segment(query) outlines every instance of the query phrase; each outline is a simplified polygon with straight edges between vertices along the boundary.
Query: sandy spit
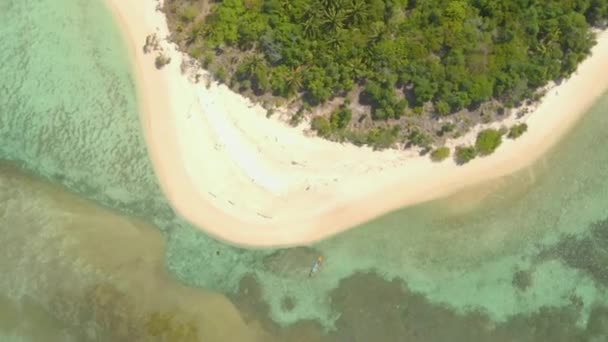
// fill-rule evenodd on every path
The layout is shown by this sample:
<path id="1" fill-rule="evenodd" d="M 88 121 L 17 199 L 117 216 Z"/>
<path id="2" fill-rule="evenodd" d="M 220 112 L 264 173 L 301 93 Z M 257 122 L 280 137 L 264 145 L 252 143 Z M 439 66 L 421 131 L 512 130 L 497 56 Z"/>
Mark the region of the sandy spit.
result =
<path id="1" fill-rule="evenodd" d="M 308 244 L 328 237 L 398 208 L 446 196 L 471 185 L 506 175 L 529 165 L 558 141 L 608 88 L 608 31 L 600 32 L 591 57 L 582 63 L 572 77 L 548 91 L 534 111 L 525 118 L 529 131 L 518 140 L 506 140 L 495 154 L 458 167 L 451 159 L 441 163 L 395 150 L 377 151 L 306 136 L 302 127 L 294 128 L 274 119 L 266 119 L 266 110 L 224 86 L 213 83 L 207 88 L 205 81 L 197 83 L 182 73 L 181 66 L 184 56 L 167 40 L 168 30 L 165 16 L 158 8 L 160 2 L 153 0 L 106 0 L 120 25 L 131 53 L 138 91 L 141 121 L 150 156 L 163 191 L 176 211 L 208 234 L 230 243 L 255 247 L 297 245 Z M 161 70 L 156 69 L 154 61 L 159 52 L 144 53 L 143 48 L 146 36 L 157 33 L 164 53 L 172 62 Z"/>

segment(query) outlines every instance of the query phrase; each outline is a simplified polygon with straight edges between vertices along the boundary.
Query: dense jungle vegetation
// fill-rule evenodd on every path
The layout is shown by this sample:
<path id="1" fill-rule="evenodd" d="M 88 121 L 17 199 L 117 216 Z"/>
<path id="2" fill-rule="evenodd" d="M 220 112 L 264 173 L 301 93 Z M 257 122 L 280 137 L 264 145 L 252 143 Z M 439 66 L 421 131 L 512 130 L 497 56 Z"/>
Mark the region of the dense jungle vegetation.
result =
<path id="1" fill-rule="evenodd" d="M 165 8 L 175 41 L 214 74 L 216 78 L 246 95 L 260 99 L 286 99 L 287 103 L 301 106 L 294 116 L 296 121 L 309 111 L 317 116 L 312 125 L 319 135 L 335 139 L 344 139 L 381 148 L 400 142 L 422 146 L 428 149 L 442 139 L 462 133 L 458 129 L 444 130 L 445 125 L 460 126 L 477 122 L 485 114 L 491 120 L 499 117 L 504 107 L 511 108 L 536 95 L 535 91 L 550 81 L 568 77 L 588 54 L 594 43 L 591 27 L 605 25 L 608 18 L 608 0 L 222 0 L 165 0 Z M 316 107 L 325 104 L 326 112 L 314 111 Z"/>

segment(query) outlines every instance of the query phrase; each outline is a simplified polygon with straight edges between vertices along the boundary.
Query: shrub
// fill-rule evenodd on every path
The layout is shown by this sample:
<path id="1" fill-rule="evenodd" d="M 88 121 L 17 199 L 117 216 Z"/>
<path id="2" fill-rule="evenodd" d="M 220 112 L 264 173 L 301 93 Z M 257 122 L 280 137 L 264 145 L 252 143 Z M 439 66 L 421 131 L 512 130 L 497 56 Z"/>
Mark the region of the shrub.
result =
<path id="1" fill-rule="evenodd" d="M 299 125 L 302 121 L 304 117 L 304 112 L 302 108 L 300 108 L 297 112 L 292 115 L 290 119 L 290 124 L 295 127 Z"/>
<path id="2" fill-rule="evenodd" d="M 518 270 L 518 271 L 514 273 L 512 280 L 512 285 L 518 289 L 522 291 L 524 291 L 528 289 L 532 284 L 532 275 L 530 271 L 524 270 Z"/>
<path id="3" fill-rule="evenodd" d="M 494 152 L 498 146 L 500 146 L 502 139 L 501 134 L 498 130 L 492 129 L 486 129 L 479 132 L 475 145 L 475 148 L 479 155 L 484 156 L 488 155 Z"/>
<path id="4" fill-rule="evenodd" d="M 345 128 L 349 124 L 352 117 L 352 113 L 347 107 L 342 107 L 336 110 L 330 114 L 330 120 L 331 126 L 333 130 L 340 130 Z"/>
<path id="5" fill-rule="evenodd" d="M 345 130 L 343 134 L 344 138 L 352 143 L 357 146 L 362 146 L 366 144 L 368 138 L 366 133 L 365 132 L 357 131 L 353 131 Z"/>
<path id="6" fill-rule="evenodd" d="M 444 116 L 450 113 L 450 107 L 448 103 L 444 101 L 440 101 L 435 104 L 435 109 L 438 114 L 442 116 Z"/>
<path id="7" fill-rule="evenodd" d="M 381 150 L 390 147 L 396 142 L 399 130 L 397 126 L 390 128 L 375 128 L 368 132 L 367 139 L 366 143 L 371 146 L 375 150 Z"/>
<path id="8" fill-rule="evenodd" d="M 425 146 L 427 147 L 423 147 L 419 152 L 420 157 L 421 156 L 425 156 L 426 155 L 430 152 L 431 152 L 432 148 L 429 146 Z"/>
<path id="9" fill-rule="evenodd" d="M 219 67 L 215 74 L 217 79 L 220 83 L 225 83 L 225 82 L 227 78 L 227 74 L 226 70 L 222 67 Z"/>
<path id="10" fill-rule="evenodd" d="M 432 161 L 438 162 L 442 161 L 449 157 L 450 153 L 450 149 L 449 148 L 444 146 L 436 149 L 432 152 L 430 156 Z"/>
<path id="11" fill-rule="evenodd" d="M 326 137 L 330 135 L 331 131 L 331 127 L 329 122 L 326 117 L 321 116 L 317 116 L 315 117 L 314 117 L 311 123 L 311 128 L 315 131 L 316 131 L 318 135 L 322 137 Z"/>
<path id="12" fill-rule="evenodd" d="M 195 6 L 191 5 L 190 5 L 183 10 L 181 14 L 181 19 L 186 22 L 191 22 L 197 17 L 200 12 L 199 11 Z"/>
<path id="13" fill-rule="evenodd" d="M 456 155 L 456 162 L 460 165 L 467 163 L 473 159 L 477 156 L 477 152 L 475 148 L 476 147 L 468 146 L 469 147 L 462 146 L 458 146 L 455 151 Z"/>
<path id="14" fill-rule="evenodd" d="M 162 68 L 166 65 L 170 63 L 171 59 L 171 58 L 166 56 L 162 54 L 160 54 L 156 57 L 155 61 L 155 65 L 157 69 L 161 69 Z"/>
<path id="15" fill-rule="evenodd" d="M 244 81 L 240 83 L 239 90 L 244 91 L 251 89 L 251 81 L 249 79 L 245 79 Z M 238 85 L 238 82 L 237 83 Z"/>
<path id="16" fill-rule="evenodd" d="M 444 124 L 443 124 L 440 129 L 437 133 L 437 135 L 441 137 L 442 136 L 453 131 L 455 131 L 454 130 L 456 126 L 454 123 L 449 122 Z"/>
<path id="17" fill-rule="evenodd" d="M 206 54 L 205 52 L 203 59 L 202 64 L 204 68 L 208 68 L 213 62 L 213 56 L 211 53 L 207 52 Z"/>
<path id="18" fill-rule="evenodd" d="M 416 128 L 414 128 L 409 135 L 408 138 L 411 144 L 417 146 L 424 148 L 429 146 L 430 145 L 432 141 L 431 137 L 430 137 L 423 132 Z"/>
<path id="19" fill-rule="evenodd" d="M 524 133 L 527 131 L 527 124 L 523 123 L 522 123 L 512 126 L 508 134 L 508 138 L 513 139 L 515 139 L 519 137 Z"/>
<path id="20" fill-rule="evenodd" d="M 156 34 L 151 34 L 146 37 L 145 43 L 143 49 L 144 53 L 148 53 L 159 48 L 159 43 Z"/>
<path id="21" fill-rule="evenodd" d="M 193 46 L 188 49 L 188 54 L 193 58 L 199 60 L 203 54 L 204 50 L 203 50 L 202 46 L 198 45 L 197 46 Z"/>

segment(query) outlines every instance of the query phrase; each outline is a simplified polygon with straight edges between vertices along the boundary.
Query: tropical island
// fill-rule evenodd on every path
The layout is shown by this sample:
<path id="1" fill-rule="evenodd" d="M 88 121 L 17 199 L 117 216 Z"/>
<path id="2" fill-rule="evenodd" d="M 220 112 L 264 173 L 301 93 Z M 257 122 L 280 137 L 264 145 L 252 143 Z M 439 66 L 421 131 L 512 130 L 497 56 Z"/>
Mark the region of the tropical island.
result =
<path id="1" fill-rule="evenodd" d="M 232 6 L 259 9 L 240 13 L 237 22 L 243 22 L 248 15 L 262 16 L 269 26 L 279 19 L 262 14 L 273 1 L 213 2 L 202 1 L 106 0 L 122 30 L 131 58 L 143 133 L 159 184 L 177 213 L 214 237 L 239 245 L 260 246 L 303 245 L 326 238 L 396 209 L 444 197 L 474 185 L 483 187 L 488 182 L 500 184 L 500 178 L 526 167 L 542 156 L 563 137 L 608 89 L 608 30 L 590 28 L 593 22 L 600 26 L 606 15 L 604 2 L 585 1 L 565 6 L 566 1 L 553 1 L 551 6 L 539 10 L 539 35 L 552 26 L 555 33 L 542 41 L 552 54 L 536 55 L 518 30 L 513 31 L 513 45 L 524 44 L 526 50 L 519 51 L 520 62 L 512 64 L 513 57 L 496 59 L 499 44 L 490 41 L 493 47 L 487 51 L 488 65 L 477 74 L 467 71 L 474 53 L 462 50 L 465 72 L 460 74 L 442 61 L 441 50 L 419 59 L 404 59 L 403 70 L 417 62 L 443 68 L 440 81 L 431 85 L 436 91 L 428 101 L 416 105 L 415 80 L 407 81 L 396 72 L 384 72 L 387 80 L 396 80 L 391 91 L 375 77 L 381 74 L 371 67 L 353 83 L 353 89 L 332 89 L 324 101 L 310 102 L 306 78 L 312 68 L 325 75 L 331 75 L 315 52 L 303 67 L 301 86 L 290 93 L 275 93 L 271 86 L 280 78 L 269 77 L 270 87 L 266 92 L 259 92 L 256 78 L 270 75 L 287 67 L 269 62 L 254 38 L 250 47 L 213 42 L 213 37 L 203 28 L 222 23 L 210 20 Z M 488 100 L 468 103 L 440 115 L 436 111 L 444 79 L 457 88 L 453 74 L 468 78 L 470 74 L 492 82 L 492 93 Z M 361 102 L 363 92 L 374 82 L 379 93 L 390 93 L 395 102 Z M 494 68 L 499 61 L 513 68 L 537 66 L 540 70 L 539 89 L 528 86 L 534 72 Z M 388 104 L 402 103 L 404 112 L 400 117 L 372 118 Z M 267 74 L 244 73 L 242 64 L 254 58 L 265 66 Z M 408 149 L 381 148 L 385 146 L 401 147 L 431 137 L 429 154 L 420 156 L 422 142 Z M 497 82 L 517 78 L 521 80 L 510 90 L 494 95 Z M 324 117 L 329 125 L 327 132 L 313 132 L 311 126 L 316 117 Z M 494 5 L 504 13 L 519 13 L 515 8 L 527 8 L 530 1 L 523 4 Z M 358 146 L 346 141 L 349 134 L 377 137 Z M 408 17 L 426 5 L 409 2 L 400 13 Z M 272 12 L 297 10 L 297 3 L 285 1 Z M 195 24 L 202 29 L 190 44 L 178 35 L 188 36 Z M 389 24 L 414 25 L 397 16 L 385 19 Z M 556 59 L 559 50 L 581 63 L 570 67 L 563 54 Z M 281 52 L 294 58 L 304 53 L 298 49 Z M 178 30 L 177 25 L 184 19 L 184 13 L 196 13 Z M 560 28 L 559 23 L 571 17 L 573 26 Z M 543 87 L 540 79 L 562 78 Z M 535 105 L 526 106 L 528 95 L 539 99 Z M 557 3 L 555 11 L 569 9 L 560 15 L 546 10 Z M 418 42 L 421 49 L 432 40 L 422 37 Z M 493 106 L 505 108 L 504 114 L 488 110 Z M 508 16 L 496 21 L 496 27 L 503 27 Z M 202 49 L 198 58 L 190 50 L 196 46 Z M 225 78 L 217 79 L 220 66 L 225 69 Z M 490 72 L 501 71 L 503 78 L 492 78 Z M 395 38 L 410 40 L 410 36 L 395 33 Z M 494 38 L 490 29 L 482 25 L 482 31 Z M 477 13 L 474 7 L 466 7 L 465 13 Z M 554 63 L 536 61 L 539 55 Z M 518 101 L 525 105 L 511 110 L 508 106 L 516 106 Z M 441 11 L 448 6 L 433 2 Z M 285 26 L 297 31 L 298 23 Z M 303 121 L 294 126 L 294 115 Z M 467 6 L 483 2 L 470 1 Z M 513 46 L 503 51 L 510 54 Z M 434 126 L 443 132 L 437 135 Z"/>
<path id="2" fill-rule="evenodd" d="M 311 127 L 319 136 L 336 141 L 347 141 L 376 148 L 417 146 L 423 155 L 435 148 L 431 157 L 439 161 L 449 157 L 450 149 L 444 146 L 446 139 L 460 137 L 477 124 L 503 120 L 510 109 L 540 100 L 548 82 L 567 78 L 588 55 L 595 42 L 591 28 L 605 25 L 608 15 L 608 5 L 602 0 L 563 1 L 367 0 L 236 0 L 212 1 L 166 0 L 163 8 L 167 16 L 172 39 L 220 82 L 263 105 L 271 116 L 275 106 L 289 107 L 291 124 L 298 124 L 306 116 L 310 117 Z M 462 164 L 493 149 L 488 136 L 498 136 L 498 130 L 484 132 L 475 145 L 456 147 L 457 158 Z M 516 138 L 527 129 L 524 124 L 513 127 L 504 127 L 500 135 Z"/>

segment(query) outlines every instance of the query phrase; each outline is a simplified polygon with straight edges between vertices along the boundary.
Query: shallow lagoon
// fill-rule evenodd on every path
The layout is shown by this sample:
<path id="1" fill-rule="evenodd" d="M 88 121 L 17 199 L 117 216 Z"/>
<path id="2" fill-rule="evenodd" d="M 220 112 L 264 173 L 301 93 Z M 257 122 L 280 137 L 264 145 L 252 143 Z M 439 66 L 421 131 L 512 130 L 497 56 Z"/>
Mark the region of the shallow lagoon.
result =
<path id="1" fill-rule="evenodd" d="M 7 161 L 0 169 L 0 248 L 6 256 L 0 264 L 0 337 L 17 341 L 81 340 L 149 340 L 157 338 L 216 340 L 269 340 L 338 341 L 365 340 L 473 341 L 600 340 L 608 338 L 606 291 L 608 284 L 608 214 L 604 208 L 608 200 L 608 156 L 601 147 L 608 143 L 608 96 L 603 99 L 566 139 L 536 165 L 509 177 L 476 187 L 450 198 L 400 210 L 311 247 L 280 250 L 244 250 L 214 240 L 175 216 L 157 185 L 140 132 L 133 80 L 118 29 L 101 1 L 5 0 L 0 6 L 1 33 L 8 38 L 0 55 L 0 158 Z M 327 258 L 324 271 L 309 281 L 307 269 L 320 252 Z"/>

